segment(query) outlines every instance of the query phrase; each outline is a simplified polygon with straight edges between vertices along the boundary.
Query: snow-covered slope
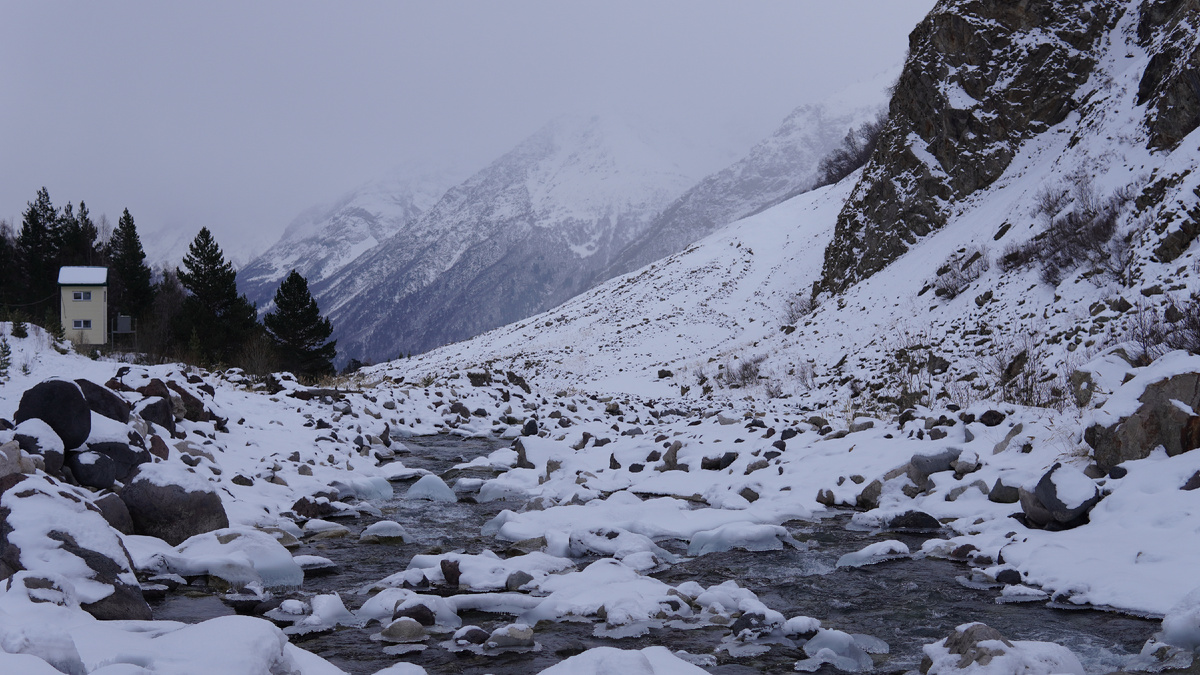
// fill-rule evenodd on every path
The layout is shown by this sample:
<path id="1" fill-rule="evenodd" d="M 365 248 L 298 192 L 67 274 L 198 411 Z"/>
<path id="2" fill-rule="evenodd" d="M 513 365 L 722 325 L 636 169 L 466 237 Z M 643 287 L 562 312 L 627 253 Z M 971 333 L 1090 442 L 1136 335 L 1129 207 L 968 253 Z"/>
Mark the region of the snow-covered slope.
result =
<path id="1" fill-rule="evenodd" d="M 373 182 L 343 196 L 331 204 L 307 209 L 290 224 L 280 240 L 238 271 L 239 288 L 263 310 L 267 309 L 280 282 L 294 268 L 312 284 L 329 278 L 361 256 L 413 223 L 444 194 L 445 190 L 463 178 L 459 173 L 447 168 L 413 166 L 399 170 L 390 177 Z"/>
<path id="2" fill-rule="evenodd" d="M 1126 340 L 1139 318 L 1138 306 L 1161 312 L 1200 289 L 1193 219 L 1200 181 L 1200 158 L 1193 132 L 1174 148 L 1150 150 L 1146 105 L 1139 103 L 1139 87 L 1156 45 L 1139 41 L 1139 11 L 1131 7 L 1084 56 L 1096 65 L 1071 98 L 1073 109 L 1060 122 L 1013 144 L 1012 156 L 995 180 L 956 199 L 939 201 L 947 221 L 921 238 L 899 233 L 908 250 L 872 276 L 835 296 L 821 295 L 822 304 L 809 316 L 789 316 L 789 302 L 806 299 L 833 254 L 829 250 L 844 202 L 868 190 L 875 173 L 856 172 L 839 185 L 800 196 L 730 226 L 674 256 L 612 281 L 547 313 L 394 367 L 426 372 L 495 361 L 530 365 L 530 374 L 556 384 L 643 392 L 675 390 L 686 384 L 697 397 L 701 372 L 720 392 L 719 367 L 762 356 L 760 384 L 798 395 L 823 380 L 822 395 L 884 407 L 906 387 L 935 395 L 939 389 L 970 400 L 999 391 L 1004 365 L 1027 347 L 1038 362 L 1031 375 L 1045 396 L 1063 398 L 1072 369 L 1103 349 Z M 1109 204 L 1116 215 L 1115 232 L 1048 282 L 1045 263 L 1013 254 L 1035 238 L 1033 248 L 1051 252 L 1062 244 L 1043 235 L 1049 221 L 1084 213 L 1097 204 Z M 928 382 L 908 382 L 907 351 L 920 347 L 925 362 L 950 361 Z M 959 274 L 976 248 L 988 263 Z M 962 10 L 954 3 L 944 3 L 931 16 Z M 1033 31 L 1013 42 L 1056 38 Z M 919 143 L 911 152 L 937 165 Z M 676 371 L 674 379 L 657 378 L 659 368 Z M 923 67 L 910 59 L 909 71 Z M 1037 54 L 1036 44 L 1021 53 Z"/>
<path id="3" fill-rule="evenodd" d="M 322 307 L 332 318 L 341 350 L 359 358 L 379 360 L 407 352 L 419 352 L 542 311 L 583 290 L 594 271 L 603 268 L 622 247 L 642 233 L 656 213 L 696 178 L 630 125 L 612 119 L 567 117 L 555 120 L 494 163 L 450 190 L 415 223 L 313 287 Z"/>
<path id="4" fill-rule="evenodd" d="M 646 233 L 626 247 L 614 263 L 597 278 L 597 282 L 632 271 L 656 260 L 678 252 L 722 226 L 757 212 L 810 189 L 816 181 L 820 160 L 841 144 L 846 133 L 879 114 L 885 107 L 887 89 L 895 83 L 899 68 L 850 86 L 822 101 L 798 106 L 769 137 L 759 142 L 737 162 L 705 178 L 674 201 L 648 228 Z"/>

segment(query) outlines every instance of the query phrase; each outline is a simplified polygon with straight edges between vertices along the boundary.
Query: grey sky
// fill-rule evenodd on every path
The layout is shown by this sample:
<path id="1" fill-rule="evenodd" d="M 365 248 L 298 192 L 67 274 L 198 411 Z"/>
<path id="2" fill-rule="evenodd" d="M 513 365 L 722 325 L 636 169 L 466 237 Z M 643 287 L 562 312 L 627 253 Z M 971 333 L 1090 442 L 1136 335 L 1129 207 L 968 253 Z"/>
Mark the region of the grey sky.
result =
<path id="1" fill-rule="evenodd" d="M 934 0 L 736 1 L 703 0 L 456 2 L 15 2 L 0 0 L 0 218 L 19 222 L 21 212 L 43 184 L 57 205 L 85 200 L 94 214 L 106 213 L 112 221 L 128 206 L 143 233 L 170 228 L 189 238 L 206 224 L 230 254 L 277 236 L 301 209 L 330 199 L 412 158 L 448 157 L 478 169 L 561 112 L 628 110 L 679 123 L 716 142 L 746 145 L 769 132 L 792 108 L 894 65 L 903 57 L 908 33 Z"/>

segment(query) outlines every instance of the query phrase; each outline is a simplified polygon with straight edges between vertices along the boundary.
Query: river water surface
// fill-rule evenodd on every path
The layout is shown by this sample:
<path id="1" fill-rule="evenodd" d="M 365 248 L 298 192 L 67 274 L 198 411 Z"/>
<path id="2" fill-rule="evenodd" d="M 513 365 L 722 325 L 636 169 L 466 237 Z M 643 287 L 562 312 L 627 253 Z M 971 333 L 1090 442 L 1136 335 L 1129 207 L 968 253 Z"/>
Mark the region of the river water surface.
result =
<path id="1" fill-rule="evenodd" d="M 1054 608 L 1043 603 L 997 604 L 998 590 L 970 588 L 955 579 L 970 572 L 965 564 L 933 559 L 899 560 L 858 568 L 835 568 L 838 557 L 883 539 L 899 539 L 916 551 L 924 538 L 892 532 L 878 534 L 845 529 L 848 513 L 814 522 L 785 522 L 793 537 L 807 543 L 806 548 L 767 552 L 732 551 L 710 554 L 682 562 L 654 575 L 671 586 L 693 580 L 707 587 L 732 579 L 786 617 L 802 615 L 820 619 L 825 627 L 873 636 L 889 643 L 889 654 L 877 658 L 877 673 L 899 673 L 917 668 L 924 645 L 946 637 L 957 625 L 981 620 L 1012 640 L 1052 641 L 1072 648 L 1090 674 L 1120 670 L 1122 657 L 1136 652 L 1159 627 L 1159 622 L 1112 613 Z M 658 644 L 697 655 L 712 655 L 731 631 L 717 626 L 691 630 L 653 627 L 639 637 L 596 637 L 594 624 L 581 622 L 543 623 L 535 627 L 536 651 L 490 655 L 448 651 L 437 644 L 449 636 L 432 637 L 424 651 L 399 657 L 384 653 L 384 643 L 369 640 L 381 627 L 345 628 L 305 637 L 293 636 L 294 642 L 353 674 L 370 674 L 402 659 L 423 666 L 432 674 L 533 674 L 587 648 L 608 645 L 631 650 Z M 503 551 L 505 544 L 479 534 L 484 523 L 504 509 L 520 510 L 520 501 L 445 504 L 402 499 L 406 486 L 398 483 L 395 498 L 379 505 L 385 518 L 399 522 L 413 537 L 413 542 L 397 546 L 358 544 L 357 532 L 379 518 L 365 517 L 345 524 L 355 536 L 307 543 L 292 553 L 324 556 L 338 564 L 342 572 L 307 580 L 296 598 L 337 591 L 349 609 L 355 609 L 368 598 L 355 590 L 404 569 L 415 553 Z M 412 453 L 401 458 L 405 465 L 443 474 L 456 464 L 488 453 L 502 444 L 498 441 L 441 436 L 405 439 Z M 713 673 L 791 672 L 796 661 L 806 657 L 797 646 L 776 643 L 764 654 L 736 658 L 721 650 L 705 669 Z M 213 595 L 176 593 L 152 605 L 157 619 L 197 621 L 233 612 Z M 515 617 L 485 613 L 461 612 L 463 622 L 491 630 L 511 622 Z M 682 555 L 686 542 L 659 542 L 665 548 Z M 828 665 L 819 672 L 836 672 Z"/>

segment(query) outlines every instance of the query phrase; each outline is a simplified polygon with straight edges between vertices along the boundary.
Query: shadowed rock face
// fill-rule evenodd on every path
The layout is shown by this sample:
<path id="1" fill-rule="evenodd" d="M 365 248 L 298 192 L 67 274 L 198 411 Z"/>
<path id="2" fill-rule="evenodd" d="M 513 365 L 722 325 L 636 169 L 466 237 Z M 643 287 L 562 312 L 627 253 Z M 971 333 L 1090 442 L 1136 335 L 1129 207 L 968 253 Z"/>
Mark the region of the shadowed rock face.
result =
<path id="1" fill-rule="evenodd" d="M 980 0 L 942 0 L 910 36 L 910 55 L 890 103 L 889 119 L 874 154 L 838 219 L 834 239 L 826 250 L 823 273 L 818 290 L 836 293 L 874 274 L 908 250 L 909 246 L 946 223 L 945 205 L 990 185 L 1006 170 L 1022 141 L 1061 122 L 1078 105 L 1074 95 L 1096 65 L 1096 46 L 1122 15 L 1126 3 L 1110 0 L 1088 3 L 1048 0 L 1013 3 L 984 2 Z"/>
<path id="2" fill-rule="evenodd" d="M 1200 0 L 1146 0 L 1142 3 L 1138 32 L 1138 42 L 1151 56 L 1138 88 L 1138 105 L 1147 104 L 1146 125 L 1150 132 L 1149 148 L 1171 150 L 1178 146 L 1182 139 L 1200 124 L 1200 50 L 1197 40 L 1200 35 L 1200 25 L 1194 20 L 1200 12 Z"/>

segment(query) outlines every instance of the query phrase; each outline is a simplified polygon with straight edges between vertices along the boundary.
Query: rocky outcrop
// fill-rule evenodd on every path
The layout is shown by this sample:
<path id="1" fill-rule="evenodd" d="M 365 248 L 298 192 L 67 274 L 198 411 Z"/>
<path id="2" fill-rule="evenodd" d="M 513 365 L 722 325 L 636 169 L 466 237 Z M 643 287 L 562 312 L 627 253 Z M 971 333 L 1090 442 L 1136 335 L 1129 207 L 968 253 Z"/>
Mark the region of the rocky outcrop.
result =
<path id="1" fill-rule="evenodd" d="M 1150 133 L 1149 148 L 1172 150 L 1200 124 L 1200 24 L 1195 20 L 1200 13 L 1200 3 L 1196 0 L 1146 0 L 1142 3 L 1137 33 L 1139 43 L 1151 56 L 1139 83 L 1137 104 L 1147 106 L 1145 123 Z"/>
<path id="2" fill-rule="evenodd" d="M 1096 46 L 1121 16 L 1125 4 L 1114 0 L 1082 3 L 1035 0 L 1018 3 L 1000 3 L 977 0 L 942 0 L 910 35 L 910 54 L 890 104 L 889 119 L 875 152 L 838 218 L 833 242 L 826 249 L 824 267 L 818 290 L 836 293 L 877 272 L 908 250 L 918 240 L 946 223 L 946 205 L 992 184 L 1007 168 L 1022 141 L 1061 122 L 1076 107 L 1075 92 L 1087 79 L 1097 61 Z"/>
<path id="3" fill-rule="evenodd" d="M 1140 405 L 1134 413 L 1111 424 L 1095 423 L 1085 430 L 1084 439 L 1093 449 L 1096 462 L 1106 470 L 1125 461 L 1145 458 L 1158 446 L 1163 446 L 1170 457 L 1200 447 L 1200 415 L 1195 414 L 1200 408 L 1200 373 L 1186 373 L 1163 379 L 1148 385 L 1138 399 Z"/>
<path id="4" fill-rule="evenodd" d="M 1088 514 L 1102 498 L 1098 487 L 1081 470 L 1056 463 L 1041 478 L 1032 492 L 1022 488 L 1018 489 L 1025 525 L 1041 529 L 1058 530 L 1069 529 L 1086 523 Z"/>

